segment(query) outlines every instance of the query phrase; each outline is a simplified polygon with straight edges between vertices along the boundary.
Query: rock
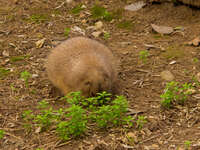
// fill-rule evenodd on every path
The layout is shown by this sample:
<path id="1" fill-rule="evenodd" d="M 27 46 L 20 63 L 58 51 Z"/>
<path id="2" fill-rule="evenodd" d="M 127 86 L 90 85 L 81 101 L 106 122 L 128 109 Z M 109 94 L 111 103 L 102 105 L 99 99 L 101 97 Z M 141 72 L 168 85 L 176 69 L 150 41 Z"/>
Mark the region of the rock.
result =
<path id="1" fill-rule="evenodd" d="M 144 1 L 138 1 L 140 2 L 136 2 L 132 4 L 125 6 L 124 9 L 127 10 L 132 11 L 136 11 L 144 7 L 146 4 Z"/>
<path id="2" fill-rule="evenodd" d="M 99 37 L 102 33 L 101 31 L 95 31 L 97 32 L 93 32 L 92 34 L 95 38 Z"/>
<path id="3" fill-rule="evenodd" d="M 174 31 L 172 27 L 163 26 L 159 26 L 154 24 L 151 24 L 152 27 L 154 31 L 158 32 L 156 33 L 165 34 L 170 34 Z"/>
<path id="4" fill-rule="evenodd" d="M 160 75 L 161 75 L 161 78 L 167 81 L 171 81 L 174 80 L 174 76 L 170 71 L 166 70 L 164 71 L 162 71 Z"/>
<path id="5" fill-rule="evenodd" d="M 81 27 L 75 26 L 71 29 L 73 33 L 74 32 L 77 32 L 83 35 L 85 35 L 85 30 L 80 28 Z"/>
<path id="6" fill-rule="evenodd" d="M 40 75 L 37 74 L 32 74 L 32 78 L 36 78 Z"/>
<path id="7" fill-rule="evenodd" d="M 2 52 L 3 57 L 4 56 L 5 57 L 9 57 L 9 52 L 5 50 Z"/>
<path id="8" fill-rule="evenodd" d="M 103 23 L 100 21 L 99 21 L 95 23 L 95 29 L 97 30 L 102 28 L 103 27 Z"/>
<path id="9" fill-rule="evenodd" d="M 176 61 L 172 61 L 168 64 L 172 65 L 176 63 Z"/>

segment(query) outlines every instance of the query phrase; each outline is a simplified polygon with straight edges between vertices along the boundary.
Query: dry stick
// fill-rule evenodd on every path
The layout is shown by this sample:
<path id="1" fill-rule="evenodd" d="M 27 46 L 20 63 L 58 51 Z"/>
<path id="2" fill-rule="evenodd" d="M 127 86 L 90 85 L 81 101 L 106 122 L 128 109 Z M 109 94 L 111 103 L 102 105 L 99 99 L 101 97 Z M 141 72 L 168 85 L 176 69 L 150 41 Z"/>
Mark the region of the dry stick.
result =
<path id="1" fill-rule="evenodd" d="M 7 132 L 4 133 L 7 135 L 13 137 L 21 141 L 23 141 L 23 139 L 21 139 L 21 138 Z"/>
<path id="2" fill-rule="evenodd" d="M 9 121 L 13 122 L 17 124 L 24 125 L 24 124 L 16 121 L 3 116 L 4 115 L 0 114 L 0 118 L 2 118 Z"/>
<path id="3" fill-rule="evenodd" d="M 156 135 L 147 139 L 141 142 L 143 143 L 147 142 L 151 140 L 160 136 L 161 136 L 161 134 L 157 134 L 159 135 Z"/>
<path id="4" fill-rule="evenodd" d="M 0 128 L 0 130 L 11 131 L 11 132 L 15 131 L 24 130 L 23 128 L 17 129 L 4 128 Z"/>
<path id="5" fill-rule="evenodd" d="M 72 141 L 67 141 L 69 142 L 62 143 L 59 145 L 55 146 L 55 148 L 61 147 L 70 143 Z"/>

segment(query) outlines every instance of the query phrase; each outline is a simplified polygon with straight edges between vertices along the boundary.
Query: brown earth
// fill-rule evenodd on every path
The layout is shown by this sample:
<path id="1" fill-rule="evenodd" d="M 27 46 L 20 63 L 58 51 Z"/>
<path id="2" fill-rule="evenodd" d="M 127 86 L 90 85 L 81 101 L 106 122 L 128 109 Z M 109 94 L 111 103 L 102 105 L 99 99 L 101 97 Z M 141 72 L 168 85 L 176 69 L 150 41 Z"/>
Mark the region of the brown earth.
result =
<path id="1" fill-rule="evenodd" d="M 200 59 L 200 48 L 186 45 L 184 43 L 192 40 L 200 34 L 200 10 L 182 5 L 175 6 L 171 3 L 166 3 L 150 5 L 135 12 L 121 11 L 123 7 L 135 1 L 133 0 L 107 0 L 98 2 L 110 11 L 117 11 L 122 12 L 122 18 L 111 21 L 103 21 L 103 29 L 110 33 L 110 38 L 104 39 L 102 35 L 96 39 L 107 45 L 113 52 L 116 58 L 120 61 L 119 72 L 120 85 L 121 93 L 127 97 L 130 105 L 131 109 L 137 112 L 134 116 L 141 115 L 146 116 L 148 121 L 141 130 L 135 128 L 127 129 L 120 128 L 97 131 L 92 132 L 78 139 L 75 139 L 62 143 L 54 133 L 50 131 L 39 133 L 33 131 L 27 133 L 23 126 L 23 121 L 20 115 L 26 110 L 36 110 L 36 104 L 40 101 L 44 99 L 50 102 L 53 106 L 58 107 L 64 103 L 56 102 L 57 97 L 51 93 L 52 86 L 47 78 L 44 66 L 45 59 L 52 47 L 66 39 L 64 32 L 65 28 L 71 28 L 77 26 L 86 31 L 86 36 L 93 38 L 91 29 L 86 28 L 94 25 L 94 23 L 98 21 L 90 17 L 90 8 L 96 3 L 93 1 L 85 0 L 81 1 L 87 8 L 75 15 L 69 12 L 76 5 L 81 2 L 79 1 L 69 4 L 64 0 L 57 1 L 51 0 L 0 0 L 0 67 L 11 70 L 9 74 L 0 79 L 0 129 L 5 131 L 5 136 L 0 141 L 0 149 L 5 150 L 35 150 L 39 148 L 52 150 L 57 149 L 61 150 L 92 149 L 99 150 L 104 149 L 109 150 L 113 149 L 122 150 L 126 149 L 147 150 L 181 150 L 185 148 L 185 141 L 191 141 L 190 149 L 195 150 L 200 150 L 200 113 L 199 88 L 197 85 L 195 94 L 189 97 L 188 101 L 183 106 L 175 105 L 173 109 L 163 109 L 160 105 L 160 96 L 163 92 L 166 82 L 160 77 L 160 73 L 165 70 L 171 71 L 175 77 L 175 81 L 182 83 L 188 82 L 194 83 L 193 78 L 200 70 L 199 62 L 194 62 L 194 59 Z M 151 23 L 159 25 L 169 26 L 174 28 L 181 26 L 185 30 L 180 30 L 169 35 L 160 35 L 152 32 Z M 150 44 L 157 47 L 148 50 L 150 54 L 145 64 L 139 58 L 139 51 L 147 49 L 146 44 Z M 20 73 L 25 70 L 29 72 L 33 75 L 29 81 L 28 89 L 23 82 L 20 78 Z M 118 28 L 117 25 L 120 20 L 124 21 L 127 20 L 132 22 L 132 27 L 130 29 Z M 44 38 L 46 39 L 43 46 L 37 48 L 35 42 Z M 20 61 L 14 61 L 14 56 L 28 56 Z M 74 32 L 70 32 L 69 37 L 80 35 L 80 33 Z M 132 135 L 133 139 L 127 138 L 127 134 Z M 35 19 L 40 13 L 40 20 Z M 174 65 L 169 63 L 176 60 Z"/>

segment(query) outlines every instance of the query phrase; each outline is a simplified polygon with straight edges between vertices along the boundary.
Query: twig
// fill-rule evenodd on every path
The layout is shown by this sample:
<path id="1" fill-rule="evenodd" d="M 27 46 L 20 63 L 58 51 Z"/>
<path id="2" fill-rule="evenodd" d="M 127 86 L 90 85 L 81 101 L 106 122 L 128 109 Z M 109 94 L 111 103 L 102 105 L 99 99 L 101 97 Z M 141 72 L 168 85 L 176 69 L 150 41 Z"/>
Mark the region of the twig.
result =
<path id="1" fill-rule="evenodd" d="M 70 143 L 72 141 L 67 141 L 69 142 L 62 143 L 59 145 L 55 146 L 55 148 L 61 147 Z"/>
<path id="2" fill-rule="evenodd" d="M 21 138 L 7 132 L 4 133 L 7 135 L 13 137 L 21 141 L 23 141 L 23 139 L 21 139 Z"/>
<path id="3" fill-rule="evenodd" d="M 147 142 L 151 140 L 160 136 L 162 135 L 159 134 L 157 135 L 156 135 L 147 139 L 141 142 L 143 143 Z"/>

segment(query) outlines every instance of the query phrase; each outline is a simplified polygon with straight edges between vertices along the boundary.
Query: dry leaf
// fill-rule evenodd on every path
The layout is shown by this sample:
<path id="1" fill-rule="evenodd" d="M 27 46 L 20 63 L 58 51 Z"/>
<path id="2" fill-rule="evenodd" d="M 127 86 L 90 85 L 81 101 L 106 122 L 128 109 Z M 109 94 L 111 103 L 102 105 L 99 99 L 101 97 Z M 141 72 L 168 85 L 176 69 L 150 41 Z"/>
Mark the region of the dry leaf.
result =
<path id="1" fill-rule="evenodd" d="M 191 41 L 187 43 L 188 45 L 199 46 L 200 44 L 200 36 L 197 37 Z"/>
<path id="2" fill-rule="evenodd" d="M 126 10 L 132 11 L 136 11 L 144 7 L 146 4 L 144 1 L 140 1 L 126 6 L 123 8 Z"/>
<path id="3" fill-rule="evenodd" d="M 36 48 L 40 48 L 43 47 L 44 43 L 46 39 L 47 38 L 42 38 L 44 39 L 39 40 L 34 44 L 36 44 Z"/>
<path id="4" fill-rule="evenodd" d="M 151 24 L 152 27 L 154 31 L 155 31 L 162 34 L 170 34 L 174 31 L 172 27 L 162 26 L 154 25 L 156 24 Z"/>

